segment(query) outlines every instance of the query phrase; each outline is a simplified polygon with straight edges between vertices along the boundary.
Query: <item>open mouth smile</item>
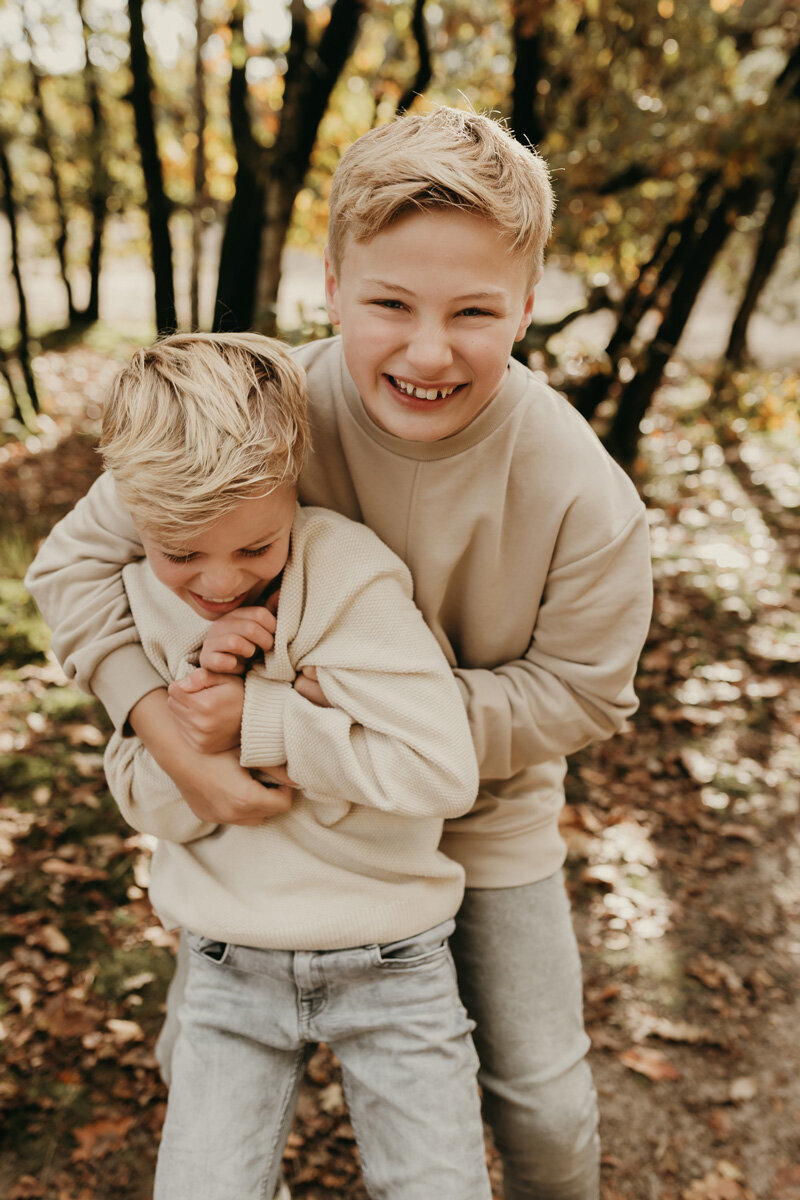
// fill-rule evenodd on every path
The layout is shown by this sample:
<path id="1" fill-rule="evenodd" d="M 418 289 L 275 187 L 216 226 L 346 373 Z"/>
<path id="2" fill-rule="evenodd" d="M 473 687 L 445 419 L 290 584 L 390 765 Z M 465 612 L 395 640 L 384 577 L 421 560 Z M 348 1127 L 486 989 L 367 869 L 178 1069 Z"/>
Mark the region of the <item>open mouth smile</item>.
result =
<path id="1" fill-rule="evenodd" d="M 409 399 L 429 402 L 446 400 L 467 385 L 462 383 L 437 387 L 422 387 L 388 374 L 385 377 L 394 389 L 398 391 L 403 396 Z"/>
<path id="2" fill-rule="evenodd" d="M 220 599 L 207 597 L 195 592 L 190 592 L 193 598 L 199 606 L 211 613 L 218 614 L 222 614 L 232 611 L 241 605 L 248 595 L 248 591 L 245 591 L 240 594 L 226 599 Z"/>

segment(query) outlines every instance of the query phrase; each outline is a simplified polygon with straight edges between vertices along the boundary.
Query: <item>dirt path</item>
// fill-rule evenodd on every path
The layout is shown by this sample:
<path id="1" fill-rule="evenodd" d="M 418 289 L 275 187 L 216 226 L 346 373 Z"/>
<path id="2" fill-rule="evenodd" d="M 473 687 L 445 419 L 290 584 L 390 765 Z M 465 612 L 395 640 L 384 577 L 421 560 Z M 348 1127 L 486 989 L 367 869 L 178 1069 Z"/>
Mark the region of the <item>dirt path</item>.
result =
<path id="1" fill-rule="evenodd" d="M 605 1200 L 800 1200 L 800 1078 L 797 1044 L 800 961 L 800 882 L 797 813 L 800 802 L 800 480 L 794 462 L 796 428 L 719 441 L 710 423 L 690 407 L 697 380 L 674 377 L 652 418 L 642 485 L 650 508 L 657 590 L 655 618 L 639 679 L 642 710 L 627 733 L 577 755 L 571 765 L 564 829 L 570 847 L 568 871 L 585 963 L 587 1014 L 603 1117 Z M 169 944 L 152 917 L 145 896 L 147 846 L 123 827 L 103 787 L 99 715 L 35 649 L 41 632 L 14 579 L 29 551 L 23 538 L 0 567 L 0 775 L 0 844 L 5 915 L 0 933 L 5 1068 L 0 1087 L 8 1128 L 0 1159 L 0 1195 L 65 1200 L 145 1200 L 164 1100 L 151 1052 L 170 966 Z M 39 446 L 0 455 L 0 480 L 8 525 L 35 538 L 82 493 L 98 467 L 91 440 L 96 411 L 82 408 L 114 367 L 101 356 L 75 348 L 42 363 L 75 428 L 55 429 Z M 285 1161 L 295 1198 L 365 1200 L 336 1066 L 322 1049 L 312 1063 Z"/>

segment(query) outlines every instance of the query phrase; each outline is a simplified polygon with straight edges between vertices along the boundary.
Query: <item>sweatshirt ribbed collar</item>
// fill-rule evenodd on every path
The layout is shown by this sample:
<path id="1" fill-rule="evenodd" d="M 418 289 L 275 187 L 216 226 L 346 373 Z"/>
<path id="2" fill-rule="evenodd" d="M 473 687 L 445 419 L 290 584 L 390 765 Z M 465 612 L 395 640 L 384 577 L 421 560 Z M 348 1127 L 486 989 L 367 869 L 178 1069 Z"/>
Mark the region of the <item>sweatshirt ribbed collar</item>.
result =
<path id="1" fill-rule="evenodd" d="M 347 366 L 340 346 L 341 388 L 348 411 L 360 428 L 376 443 L 396 455 L 418 461 L 434 461 L 450 458 L 469 450 L 490 436 L 510 415 L 524 394 L 531 377 L 527 369 L 515 360 L 511 360 L 504 384 L 489 405 L 466 427 L 450 437 L 434 442 L 411 442 L 384 431 L 369 416 Z"/>

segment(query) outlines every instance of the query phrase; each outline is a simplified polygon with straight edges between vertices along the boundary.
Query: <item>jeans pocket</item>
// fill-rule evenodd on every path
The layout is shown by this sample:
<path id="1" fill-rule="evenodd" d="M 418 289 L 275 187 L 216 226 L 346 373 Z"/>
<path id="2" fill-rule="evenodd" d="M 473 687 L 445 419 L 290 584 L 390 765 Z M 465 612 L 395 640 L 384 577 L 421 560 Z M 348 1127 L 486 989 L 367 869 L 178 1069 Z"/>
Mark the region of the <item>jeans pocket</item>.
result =
<path id="1" fill-rule="evenodd" d="M 223 964 L 226 960 L 231 948 L 230 944 L 186 930 L 186 941 L 191 952 L 208 961 L 218 964 Z"/>
<path id="2" fill-rule="evenodd" d="M 377 946 L 377 959 L 379 967 L 392 970 L 410 970 L 418 966 L 438 961 L 449 956 L 448 934 L 438 927 L 415 936 Z"/>

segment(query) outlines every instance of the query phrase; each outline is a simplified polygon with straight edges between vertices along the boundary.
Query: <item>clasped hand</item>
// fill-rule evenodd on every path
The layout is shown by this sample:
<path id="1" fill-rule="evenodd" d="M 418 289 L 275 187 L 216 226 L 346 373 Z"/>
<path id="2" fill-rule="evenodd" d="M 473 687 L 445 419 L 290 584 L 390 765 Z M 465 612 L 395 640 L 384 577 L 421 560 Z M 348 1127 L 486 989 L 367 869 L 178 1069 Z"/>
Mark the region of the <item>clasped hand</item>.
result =
<path id="1" fill-rule="evenodd" d="M 199 655 L 200 666 L 183 679 L 172 683 L 168 690 L 169 707 L 187 744 L 198 753 L 215 754 L 234 749 L 239 746 L 244 702 L 244 674 L 251 658 L 260 650 L 267 653 L 273 648 L 276 616 L 265 607 L 243 607 L 215 621 L 204 642 Z M 320 707 L 329 707 L 313 667 L 305 667 L 296 677 L 294 687 L 305 698 Z M 271 767 L 268 773 L 278 779 Z"/>

